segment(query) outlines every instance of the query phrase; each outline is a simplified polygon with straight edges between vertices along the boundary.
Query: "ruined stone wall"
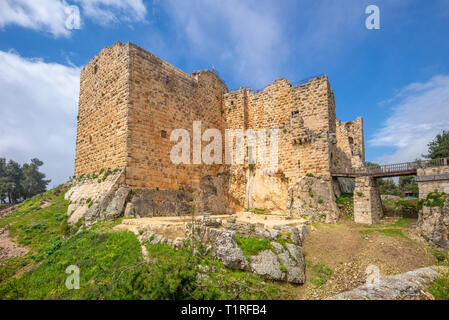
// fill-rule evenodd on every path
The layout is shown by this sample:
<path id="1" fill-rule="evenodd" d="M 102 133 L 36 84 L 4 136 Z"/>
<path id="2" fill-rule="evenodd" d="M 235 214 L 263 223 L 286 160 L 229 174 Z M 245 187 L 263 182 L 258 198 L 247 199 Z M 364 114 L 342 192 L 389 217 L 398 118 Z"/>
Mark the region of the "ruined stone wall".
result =
<path id="1" fill-rule="evenodd" d="M 102 168 L 113 168 L 126 165 L 126 145 L 128 133 L 127 128 L 127 116 L 129 100 L 129 60 L 128 47 L 117 42 L 114 46 L 105 48 L 84 67 L 81 72 L 77 135 L 76 141 L 75 176 L 97 172 Z"/>
<path id="2" fill-rule="evenodd" d="M 207 175 L 217 175 L 221 169 L 221 165 L 183 164 L 175 165 L 170 160 L 170 150 L 177 143 L 170 141 L 170 134 L 175 129 L 184 129 L 189 132 L 191 143 L 191 156 L 193 156 L 193 121 L 201 121 L 201 133 L 210 128 L 223 130 L 224 124 L 222 117 L 222 95 L 227 88 L 217 75 L 209 71 L 195 72 L 192 77 L 150 53 L 136 46 L 131 44 L 130 49 L 131 65 L 131 101 L 129 109 L 129 125 L 126 184 L 134 187 L 167 190 L 174 190 L 187 187 L 193 184 L 198 185 L 201 178 Z M 204 146 L 209 142 L 202 142 Z"/>
<path id="3" fill-rule="evenodd" d="M 371 177 L 359 177 L 355 179 L 354 200 L 354 221 L 357 223 L 368 224 L 372 225 L 378 223 L 383 216 L 383 210 L 379 191 L 378 184 L 376 179 Z"/>
<path id="4" fill-rule="evenodd" d="M 256 207 L 282 213 L 291 208 L 291 198 L 301 197 L 310 191 L 298 185 L 300 179 L 307 175 L 323 180 L 316 184 L 321 190 L 315 190 L 325 202 L 315 202 L 314 214 L 333 211 L 334 190 L 330 170 L 338 164 L 344 166 L 359 165 L 363 160 L 363 125 L 361 120 L 341 124 L 336 118 L 334 96 L 326 75 L 314 78 L 299 86 L 294 86 L 285 79 L 276 80 L 262 91 L 256 93 L 244 88 L 229 93 L 226 86 L 212 71 L 199 71 L 189 75 L 136 45 L 117 43 L 103 50 L 82 70 L 79 112 L 75 176 L 96 172 L 103 168 L 124 167 L 125 182 L 129 187 L 156 190 L 186 190 L 194 197 L 190 205 L 207 210 L 213 207 L 222 210 L 225 200 L 231 210 Z M 221 131 L 222 160 L 226 161 L 225 142 L 225 129 L 232 129 L 278 129 L 278 165 L 276 170 L 266 170 L 269 164 L 250 166 L 246 149 L 244 163 L 235 165 L 194 163 L 193 128 L 194 121 L 201 121 L 201 134 L 208 129 L 217 129 Z M 171 141 L 170 137 L 174 129 L 183 129 L 188 132 L 190 140 L 190 164 L 173 164 L 170 159 L 170 152 L 177 141 Z M 202 185 L 205 178 L 215 182 Z M 218 196 L 217 192 L 226 192 L 226 197 Z M 265 149 L 270 150 L 270 135 Z M 211 141 L 202 141 L 203 148 Z M 209 177 L 221 177 L 218 182 Z M 343 154 L 351 161 L 344 161 Z"/>
<path id="5" fill-rule="evenodd" d="M 247 161 L 242 165 L 232 166 L 231 171 L 235 179 L 231 182 L 230 194 L 245 207 L 256 207 L 276 212 L 281 211 L 285 212 L 290 205 L 289 189 L 295 187 L 300 178 L 307 175 L 322 176 L 330 176 L 331 160 L 336 141 L 336 124 L 334 96 L 326 76 L 322 76 L 310 80 L 308 83 L 294 87 L 288 80 L 280 79 L 275 81 L 260 92 L 252 92 L 248 89 L 242 89 L 231 92 L 224 95 L 224 111 L 227 128 L 234 129 L 278 129 L 278 170 L 267 176 L 263 170 L 266 166 L 256 163 L 255 169 L 249 170 Z M 329 183 L 324 187 L 325 199 L 333 200 L 332 182 L 328 179 Z M 316 205 L 314 212 L 321 206 Z"/>
<path id="6" fill-rule="evenodd" d="M 418 184 L 419 190 L 419 198 L 422 199 L 426 198 L 429 193 L 434 191 L 443 192 L 449 194 L 449 166 L 443 166 L 439 167 L 435 167 L 422 169 L 417 169 L 417 175 L 416 180 Z"/>
<path id="7" fill-rule="evenodd" d="M 336 149 L 337 155 L 333 164 L 334 169 L 341 169 L 351 167 L 362 167 L 365 160 L 364 157 L 364 148 L 363 125 L 363 119 L 360 117 L 353 121 L 343 122 L 337 119 L 336 122 L 336 132 L 337 142 Z"/>

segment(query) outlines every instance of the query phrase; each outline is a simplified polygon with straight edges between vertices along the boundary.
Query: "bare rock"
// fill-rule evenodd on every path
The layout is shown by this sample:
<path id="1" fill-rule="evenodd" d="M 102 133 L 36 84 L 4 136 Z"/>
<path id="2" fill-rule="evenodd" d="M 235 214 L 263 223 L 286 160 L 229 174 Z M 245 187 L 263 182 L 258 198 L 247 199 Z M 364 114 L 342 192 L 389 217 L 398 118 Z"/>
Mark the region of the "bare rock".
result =
<path id="1" fill-rule="evenodd" d="M 435 246 L 446 251 L 449 251 L 449 199 L 447 199 L 443 208 L 439 207 L 423 207 L 422 212 L 419 213 L 418 225 L 418 229 L 421 235 Z"/>
<path id="2" fill-rule="evenodd" d="M 250 269 L 254 273 L 272 280 L 279 280 L 277 281 L 283 280 L 284 276 L 280 269 L 280 264 L 276 255 L 273 251 L 269 250 L 264 250 L 256 256 L 251 257 Z"/>
<path id="3" fill-rule="evenodd" d="M 121 216 L 124 211 L 126 201 L 131 191 L 131 188 L 127 186 L 122 186 L 115 192 L 114 196 L 107 207 L 104 213 L 105 220 L 106 219 L 115 219 Z"/>
<path id="4" fill-rule="evenodd" d="M 236 248 L 237 244 L 235 238 L 235 232 L 230 230 L 222 229 L 210 228 L 209 230 L 208 239 L 214 248 L 224 247 L 227 248 Z"/>
<path id="5" fill-rule="evenodd" d="M 356 289 L 338 294 L 338 295 L 329 298 L 326 300 L 404 300 L 417 299 L 423 295 L 425 287 L 428 283 L 434 280 L 439 274 L 439 270 L 444 270 L 443 268 L 435 267 L 427 267 L 397 275 L 382 278 L 375 284 L 366 284 Z"/>
<path id="6" fill-rule="evenodd" d="M 216 250 L 216 257 L 221 260 L 226 267 L 237 270 L 243 270 L 247 267 L 248 263 L 241 249 L 240 248 L 218 247 Z"/>

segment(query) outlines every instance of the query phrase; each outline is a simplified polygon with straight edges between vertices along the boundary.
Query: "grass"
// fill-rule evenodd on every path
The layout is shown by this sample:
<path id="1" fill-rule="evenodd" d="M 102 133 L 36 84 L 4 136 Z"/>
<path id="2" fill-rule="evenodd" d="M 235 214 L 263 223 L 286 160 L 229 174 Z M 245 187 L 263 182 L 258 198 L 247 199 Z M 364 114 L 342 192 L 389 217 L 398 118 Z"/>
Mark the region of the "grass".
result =
<path id="1" fill-rule="evenodd" d="M 401 229 L 389 228 L 383 228 L 385 229 L 379 228 L 374 228 L 370 229 L 361 230 L 358 232 L 362 235 L 366 235 L 371 234 L 375 232 L 380 233 L 387 236 L 396 237 L 400 237 L 407 238 Z"/>
<path id="2" fill-rule="evenodd" d="M 418 201 L 418 210 L 421 210 L 423 206 L 430 207 L 443 207 L 446 199 L 449 198 L 449 194 L 447 194 L 444 192 L 439 193 L 438 191 L 434 191 L 427 194 L 426 198 Z"/>
<path id="3" fill-rule="evenodd" d="M 398 219 L 396 222 L 388 226 L 395 227 L 409 228 L 413 223 L 417 222 L 416 221 L 415 219 L 403 218 L 405 217 Z"/>
<path id="4" fill-rule="evenodd" d="M 441 272 L 439 276 L 432 282 L 429 288 L 430 293 L 438 300 L 449 300 L 449 272 Z"/>
<path id="5" fill-rule="evenodd" d="M 354 216 L 354 211 L 353 194 L 346 193 L 342 193 L 339 197 L 336 198 L 336 202 L 337 204 L 342 206 L 343 207 L 343 211 L 345 215 L 347 218 L 352 220 Z"/>
<path id="6" fill-rule="evenodd" d="M 325 265 L 320 263 L 315 263 L 311 261 L 306 259 L 306 267 L 310 274 L 309 281 L 314 285 L 317 287 L 320 287 L 327 283 L 327 282 L 332 275 L 333 273 L 332 269 Z"/>
<path id="7" fill-rule="evenodd" d="M 122 220 L 98 222 L 88 230 L 78 231 L 81 223 L 73 227 L 67 224 L 67 210 L 68 202 L 64 200 L 65 188 L 59 187 L 42 195 L 30 199 L 19 205 L 18 210 L 11 215 L 0 220 L 0 227 L 10 225 L 10 235 L 16 239 L 19 244 L 28 246 L 30 250 L 24 257 L 11 258 L 0 262 L 0 299 L 91 299 L 96 300 L 113 299 L 280 299 L 289 297 L 289 286 L 278 284 L 251 273 L 228 270 L 221 262 L 212 259 L 201 250 L 192 251 L 188 246 L 181 250 L 175 250 L 165 244 L 146 245 L 151 262 L 145 262 L 142 257 L 140 243 L 132 232 L 113 232 L 112 228 Z M 271 249 L 270 242 L 256 239 L 240 239 L 240 243 L 246 254 L 256 254 L 262 250 Z M 70 265 L 76 265 L 80 271 L 80 289 L 75 290 L 66 289 L 66 280 L 69 275 L 66 271 Z M 210 267 L 210 271 L 203 275 L 198 267 L 201 263 Z M 43 199 L 52 203 L 46 208 L 40 208 Z"/>
<path id="8" fill-rule="evenodd" d="M 17 239 L 18 243 L 22 246 L 28 246 L 35 261 L 40 261 L 54 245 L 64 237 L 68 235 L 75 230 L 67 224 L 68 217 L 66 213 L 67 211 L 68 201 L 64 200 L 64 194 L 65 190 L 62 186 L 35 197 L 28 200 L 19 205 L 17 211 L 11 215 L 0 220 L 0 228 L 10 224 L 9 231 L 10 236 Z M 43 200 L 52 201 L 50 206 L 43 208 L 39 208 Z"/>
<path id="9" fill-rule="evenodd" d="M 396 215 L 399 213 L 400 216 L 405 217 L 405 218 L 416 217 L 418 213 L 418 206 L 419 202 L 418 199 L 400 199 L 398 200 L 382 200 L 382 203 L 386 213 L 392 212 Z"/>
<path id="10" fill-rule="evenodd" d="M 429 291 L 436 299 L 441 300 L 449 300 L 449 271 L 441 271 L 439 276 L 435 280 L 430 283 L 429 287 Z M 435 249 L 431 251 L 437 261 L 437 264 L 443 266 L 449 266 L 449 253 Z"/>
<path id="11" fill-rule="evenodd" d="M 82 231 L 82 232 L 61 243 L 47 258 L 44 262 L 31 271 L 3 282 L 0 285 L 0 296 L 4 299 L 103 299 L 126 298 L 129 293 L 127 290 L 117 290 L 117 278 L 124 267 L 135 264 L 141 261 L 140 247 L 136 237 L 131 233 L 127 232 L 103 234 L 99 234 L 91 231 Z M 67 276 L 65 269 L 72 264 L 80 268 L 80 290 L 70 290 L 66 288 L 65 283 Z"/>
<path id="12" fill-rule="evenodd" d="M 271 215 L 271 213 L 262 209 L 256 208 L 249 208 L 251 209 L 246 209 L 245 212 L 250 212 L 255 214 L 264 215 Z"/>
<path id="13" fill-rule="evenodd" d="M 236 234 L 236 240 L 239 247 L 242 251 L 246 258 L 249 259 L 251 256 L 256 255 L 260 252 L 266 250 L 271 250 L 272 246 L 269 239 L 260 239 L 253 237 L 246 238 L 242 237 L 238 234 Z"/>

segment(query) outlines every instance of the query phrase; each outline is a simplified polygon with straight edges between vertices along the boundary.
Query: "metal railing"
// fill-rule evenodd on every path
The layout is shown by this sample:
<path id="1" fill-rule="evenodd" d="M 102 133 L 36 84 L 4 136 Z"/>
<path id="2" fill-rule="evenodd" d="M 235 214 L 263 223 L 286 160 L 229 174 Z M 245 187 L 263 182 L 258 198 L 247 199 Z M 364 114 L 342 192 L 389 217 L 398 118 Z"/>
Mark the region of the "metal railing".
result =
<path id="1" fill-rule="evenodd" d="M 449 158 L 439 158 L 441 159 L 429 160 L 419 160 L 412 162 L 399 163 L 395 164 L 383 165 L 368 165 L 364 167 L 358 168 L 346 168 L 342 170 L 336 170 L 335 175 L 360 176 L 390 176 L 410 173 L 411 174 L 416 173 L 416 169 L 434 167 L 447 166 L 449 163 Z"/>

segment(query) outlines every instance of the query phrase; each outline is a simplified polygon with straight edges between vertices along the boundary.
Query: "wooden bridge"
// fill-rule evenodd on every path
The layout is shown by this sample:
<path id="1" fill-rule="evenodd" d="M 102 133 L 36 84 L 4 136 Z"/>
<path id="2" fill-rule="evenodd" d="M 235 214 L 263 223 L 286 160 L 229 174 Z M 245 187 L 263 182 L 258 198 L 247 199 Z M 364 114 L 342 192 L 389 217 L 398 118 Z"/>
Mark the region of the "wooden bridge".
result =
<path id="1" fill-rule="evenodd" d="M 340 170 L 337 169 L 331 173 L 332 176 L 337 177 L 344 177 L 353 178 L 367 176 L 375 178 L 391 177 L 411 175 L 416 175 L 417 169 L 424 168 L 446 166 L 449 164 L 449 158 L 440 158 L 442 159 L 428 160 L 418 160 L 414 162 L 408 162 L 395 164 L 383 165 L 368 165 L 364 167 L 358 168 L 348 168 Z"/>

